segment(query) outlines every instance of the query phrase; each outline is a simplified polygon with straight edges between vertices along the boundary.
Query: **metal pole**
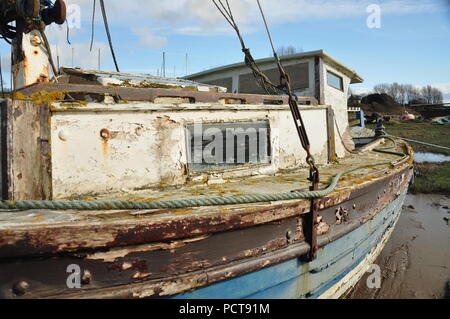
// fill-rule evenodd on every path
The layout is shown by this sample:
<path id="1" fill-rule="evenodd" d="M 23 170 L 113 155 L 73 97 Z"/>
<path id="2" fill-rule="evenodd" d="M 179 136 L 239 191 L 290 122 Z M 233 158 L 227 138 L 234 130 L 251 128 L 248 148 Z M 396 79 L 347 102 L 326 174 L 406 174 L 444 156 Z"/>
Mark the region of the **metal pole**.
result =
<path id="1" fill-rule="evenodd" d="M 185 70 L 186 68 L 185 73 L 187 74 L 185 74 L 187 77 L 188 73 L 188 53 L 186 53 L 185 60 Z"/>
<path id="2" fill-rule="evenodd" d="M 60 61 L 59 50 L 58 45 L 56 45 L 57 61 L 57 67 L 59 71 L 60 68 Z"/>
<path id="3" fill-rule="evenodd" d="M 164 78 L 166 75 L 165 68 L 166 70 L 165 65 L 165 52 L 163 52 L 163 60 L 162 73 Z"/>

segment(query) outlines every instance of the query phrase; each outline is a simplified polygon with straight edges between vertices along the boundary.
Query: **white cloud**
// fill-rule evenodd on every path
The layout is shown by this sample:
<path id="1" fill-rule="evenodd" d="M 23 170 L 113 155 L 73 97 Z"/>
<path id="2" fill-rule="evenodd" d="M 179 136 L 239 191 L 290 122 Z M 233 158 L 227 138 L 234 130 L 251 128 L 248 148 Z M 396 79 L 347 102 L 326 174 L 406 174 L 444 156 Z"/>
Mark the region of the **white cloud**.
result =
<path id="1" fill-rule="evenodd" d="M 52 55 L 56 67 L 57 64 L 57 57 L 59 54 L 60 60 L 60 66 L 72 67 L 72 52 L 73 54 L 73 58 L 74 66 L 91 69 L 92 68 L 98 69 L 98 60 L 99 48 L 100 50 L 100 59 L 101 65 L 105 59 L 110 58 L 109 47 L 106 43 L 96 41 L 91 52 L 90 50 L 90 42 L 73 41 L 71 46 L 67 41 L 66 27 L 52 26 L 46 30 L 47 36 L 51 44 Z M 71 36 L 75 36 L 84 31 L 77 29 L 70 29 Z"/>
<path id="2" fill-rule="evenodd" d="M 187 35 L 215 35 L 219 33 L 229 33 L 231 29 L 216 8 L 211 0 L 163 0 L 153 1 L 129 0 L 126 4 L 121 0 L 107 0 L 106 7 L 110 24 L 132 29 L 145 27 L 154 30 L 155 27 L 162 27 L 166 29 L 165 33 L 177 33 Z M 260 0 L 270 24 L 301 21 L 308 19 L 339 19 L 351 16 L 367 16 L 366 8 L 369 4 L 379 3 L 381 7 L 381 14 L 406 14 L 441 11 L 449 9 L 444 0 L 389 0 L 385 1 L 365 0 L 344 0 L 340 1 L 330 0 Z M 251 32 L 262 27 L 262 22 L 255 0 L 229 0 L 236 20 L 245 32 Z M 68 3 L 75 3 L 81 6 L 82 20 L 82 28 L 89 27 L 92 11 L 92 0 L 68 0 Z M 101 16 L 98 8 L 96 20 L 101 24 Z M 153 34 L 158 37 L 164 37 L 164 34 Z M 143 41 L 145 46 L 147 41 Z"/>
<path id="3" fill-rule="evenodd" d="M 150 28 L 144 27 L 140 27 L 142 28 L 133 28 L 132 31 L 135 34 L 139 37 L 139 44 L 142 46 L 154 48 L 162 48 L 166 46 L 167 42 L 167 38 L 162 36 L 155 35 Z"/>
<path id="4" fill-rule="evenodd" d="M 432 84 L 432 86 L 442 91 L 445 104 L 446 103 L 450 103 L 450 82 L 448 83 L 436 83 Z"/>
<path id="5" fill-rule="evenodd" d="M 431 84 L 431 86 L 436 88 L 442 91 L 444 95 L 445 94 L 450 94 L 450 82 L 448 83 L 437 83 Z"/>

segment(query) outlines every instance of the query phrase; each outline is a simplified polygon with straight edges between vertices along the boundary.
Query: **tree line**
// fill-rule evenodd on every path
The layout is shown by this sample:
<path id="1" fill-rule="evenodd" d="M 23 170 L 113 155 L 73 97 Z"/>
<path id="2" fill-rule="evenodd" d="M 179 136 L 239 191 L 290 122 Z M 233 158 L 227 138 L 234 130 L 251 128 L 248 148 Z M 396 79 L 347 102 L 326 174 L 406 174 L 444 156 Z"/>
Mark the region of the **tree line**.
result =
<path id="1" fill-rule="evenodd" d="M 390 96 L 394 99 L 396 103 L 403 105 L 410 104 L 436 104 L 443 103 L 443 93 L 438 89 L 429 85 L 421 87 L 416 87 L 412 85 L 408 84 L 400 84 L 395 82 L 391 84 L 383 83 L 377 85 L 373 88 L 374 93 L 381 94 L 386 94 Z"/>

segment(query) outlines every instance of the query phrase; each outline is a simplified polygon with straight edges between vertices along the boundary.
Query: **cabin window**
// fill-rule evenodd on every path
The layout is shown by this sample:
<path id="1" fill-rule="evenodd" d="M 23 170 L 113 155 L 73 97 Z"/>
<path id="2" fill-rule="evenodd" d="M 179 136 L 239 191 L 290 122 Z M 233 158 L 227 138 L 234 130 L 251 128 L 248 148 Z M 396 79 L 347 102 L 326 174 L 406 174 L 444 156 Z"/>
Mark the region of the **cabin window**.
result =
<path id="1" fill-rule="evenodd" d="M 297 64 L 285 66 L 286 72 L 290 75 L 291 79 L 291 86 L 294 91 L 302 91 L 310 87 L 309 78 L 309 63 L 299 63 Z M 265 90 L 258 85 L 253 74 L 254 73 L 247 73 L 239 76 L 239 93 L 262 94 L 268 94 Z M 269 78 L 273 83 L 278 83 L 280 79 L 280 74 L 278 68 L 274 68 L 263 71 Z"/>
<path id="2" fill-rule="evenodd" d="M 330 86 L 343 91 L 344 90 L 343 83 L 343 78 L 329 71 L 327 73 L 327 81 Z"/>
<path id="3" fill-rule="evenodd" d="M 271 162 L 270 129 L 268 121 L 256 121 L 254 122 L 216 123 L 200 124 L 194 124 L 187 126 L 187 139 L 189 155 L 188 157 L 189 169 L 193 171 L 222 170 L 252 164 L 266 164 Z"/>

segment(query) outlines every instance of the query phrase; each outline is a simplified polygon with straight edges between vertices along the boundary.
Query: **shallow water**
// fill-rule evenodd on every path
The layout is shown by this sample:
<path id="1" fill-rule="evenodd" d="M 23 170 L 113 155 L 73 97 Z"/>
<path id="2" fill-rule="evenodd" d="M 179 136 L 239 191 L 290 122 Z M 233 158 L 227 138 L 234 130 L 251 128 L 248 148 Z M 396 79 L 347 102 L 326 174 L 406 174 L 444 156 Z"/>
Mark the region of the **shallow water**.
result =
<path id="1" fill-rule="evenodd" d="M 375 263 L 380 266 L 382 273 L 381 289 L 369 289 L 366 284 L 367 274 L 363 277 L 348 297 L 356 299 L 363 298 L 385 299 L 398 298 L 449 298 L 450 272 L 450 226 L 446 218 L 450 218 L 450 198 L 439 195 L 429 195 L 419 194 L 417 195 L 408 195 L 403 210 L 393 234 Z"/>
<path id="2" fill-rule="evenodd" d="M 450 161 L 450 156 L 445 155 L 441 154 L 431 153 L 425 153 L 417 152 L 416 154 L 415 152 L 415 157 L 414 161 L 417 163 L 422 163 L 427 162 L 434 163 L 441 162 Z"/>

